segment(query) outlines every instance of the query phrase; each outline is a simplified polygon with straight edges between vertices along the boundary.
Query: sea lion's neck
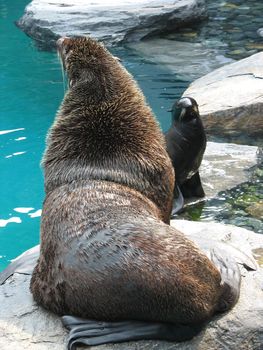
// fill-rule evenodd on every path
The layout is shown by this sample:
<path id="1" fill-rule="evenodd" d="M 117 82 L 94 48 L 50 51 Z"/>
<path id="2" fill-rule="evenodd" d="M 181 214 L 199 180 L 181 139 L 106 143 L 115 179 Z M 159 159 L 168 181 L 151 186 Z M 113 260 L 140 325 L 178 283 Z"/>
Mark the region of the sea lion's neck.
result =
<path id="1" fill-rule="evenodd" d="M 110 105 L 116 103 L 116 99 L 121 96 L 116 97 L 111 94 L 93 94 L 87 89 L 87 93 L 83 92 L 85 87 L 82 89 L 78 86 L 73 89 L 67 92 L 65 96 L 64 100 L 60 107 L 60 111 L 57 116 L 57 120 L 61 123 L 66 122 L 64 117 L 67 115 L 70 115 L 70 118 L 79 117 L 79 111 L 82 115 L 92 113 L 93 115 L 98 111 L 102 111 L 110 107 Z M 62 119 L 59 115 L 63 115 Z"/>
<path id="2" fill-rule="evenodd" d="M 71 89 L 66 95 L 53 125 L 48 136 L 48 145 L 42 163 L 45 169 L 45 177 L 46 189 L 50 190 L 61 184 L 81 179 L 118 179 L 124 183 L 136 181 L 132 179 L 133 175 L 129 174 L 129 170 L 132 163 L 136 174 L 140 172 L 142 152 L 146 151 L 149 159 L 152 142 L 149 134 L 149 138 L 144 131 L 145 140 L 141 135 L 146 123 L 150 134 L 152 129 L 158 134 L 156 123 L 152 117 L 150 109 L 143 105 L 141 93 L 133 94 L 127 90 L 109 98 L 103 98 L 96 103 L 86 96 L 84 89 L 80 96 L 76 93 L 76 89 Z M 64 168 L 64 171 L 56 170 Z M 122 170 L 116 172 L 117 168 Z"/>
<path id="3" fill-rule="evenodd" d="M 78 110 L 83 106 L 98 106 L 102 104 L 105 104 L 113 100 L 114 96 L 110 91 L 106 91 L 105 89 L 97 90 L 95 86 L 91 86 L 87 83 L 82 83 L 74 86 L 68 90 L 61 105 L 61 108 L 65 114 L 73 112 L 77 109 Z"/>
<path id="4" fill-rule="evenodd" d="M 78 85 L 73 86 L 67 93 L 58 112 L 56 119 L 49 132 L 46 151 L 42 163 L 45 174 L 45 189 L 47 193 L 64 184 L 82 180 L 98 180 L 115 182 L 134 189 L 145 195 L 161 209 L 165 223 L 169 219 L 172 196 L 172 191 L 167 199 L 167 192 L 173 187 L 174 176 L 170 161 L 165 151 L 164 138 L 155 119 L 152 114 L 151 109 L 147 106 L 143 95 L 126 72 L 115 86 L 114 78 L 104 95 L 100 94 L 91 100 L 90 93 L 90 87 L 81 85 L 82 89 L 78 90 Z M 159 194 L 155 196 L 154 188 L 159 186 L 161 177 L 165 177 L 163 197 Z M 170 177 L 167 181 L 167 171 Z"/>

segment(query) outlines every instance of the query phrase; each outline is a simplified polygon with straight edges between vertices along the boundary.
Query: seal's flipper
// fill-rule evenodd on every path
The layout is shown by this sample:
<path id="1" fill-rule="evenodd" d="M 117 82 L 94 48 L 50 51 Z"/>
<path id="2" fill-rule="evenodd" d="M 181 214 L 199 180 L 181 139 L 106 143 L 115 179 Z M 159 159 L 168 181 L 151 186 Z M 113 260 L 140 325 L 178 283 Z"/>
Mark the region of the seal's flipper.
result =
<path id="1" fill-rule="evenodd" d="M 219 270 L 221 275 L 222 295 L 219 301 L 217 312 L 224 312 L 232 308 L 236 303 L 239 297 L 240 292 L 241 276 L 239 268 L 237 262 L 229 256 L 225 256 L 227 255 L 222 251 L 218 250 L 211 250 L 211 260 Z"/>
<path id="2" fill-rule="evenodd" d="M 197 234 L 192 234 L 187 237 L 196 243 L 199 247 L 209 258 L 211 261 L 211 250 L 219 251 L 225 256 L 231 257 L 238 264 L 242 266 L 247 270 L 250 271 L 250 270 L 255 271 L 258 269 L 258 265 L 249 249 L 247 249 L 246 253 L 243 251 L 245 247 L 241 250 L 234 246 L 230 243 L 216 240 L 215 239 L 200 237 L 200 233 L 195 233 Z"/>
<path id="3" fill-rule="evenodd" d="M 184 199 L 181 191 L 177 183 L 175 183 L 174 192 L 173 206 L 171 216 L 172 217 L 177 214 L 183 209 L 184 203 Z"/>
<path id="4" fill-rule="evenodd" d="M 4 283 L 7 279 L 15 273 L 17 273 L 31 275 L 36 264 L 39 256 L 39 245 L 36 246 L 28 250 L 19 256 L 10 263 L 0 274 L 0 285 Z"/>
<path id="5" fill-rule="evenodd" d="M 162 340 L 179 342 L 188 340 L 192 338 L 200 332 L 204 324 L 192 325 L 179 325 L 167 323 L 144 322 L 136 321 L 103 322 L 99 322 L 94 320 L 87 320 L 70 316 L 62 316 L 62 324 L 69 330 L 68 350 L 74 350 L 79 345 L 89 345 L 89 346 L 106 344 L 109 343 L 116 343 L 139 340 Z"/>
<path id="6" fill-rule="evenodd" d="M 199 173 L 199 171 L 197 171 L 192 177 L 184 182 L 180 187 L 184 198 L 188 198 L 195 197 L 201 198 L 205 196 L 205 193 L 203 189 Z"/>

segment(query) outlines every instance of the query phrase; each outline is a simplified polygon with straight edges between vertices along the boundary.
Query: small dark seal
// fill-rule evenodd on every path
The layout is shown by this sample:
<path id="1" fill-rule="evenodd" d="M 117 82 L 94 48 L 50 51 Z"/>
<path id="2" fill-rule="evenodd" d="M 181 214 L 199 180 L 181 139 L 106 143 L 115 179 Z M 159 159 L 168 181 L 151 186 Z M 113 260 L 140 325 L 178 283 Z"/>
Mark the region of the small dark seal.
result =
<path id="1" fill-rule="evenodd" d="M 172 162 L 175 172 L 176 177 L 175 198 L 177 202 L 181 192 L 184 198 L 195 197 L 204 197 L 205 195 L 200 179 L 199 170 L 206 147 L 206 135 L 199 113 L 197 102 L 192 97 L 183 97 L 172 106 L 172 125 L 165 135 L 167 150 Z"/>
<path id="2" fill-rule="evenodd" d="M 63 38 L 58 41 L 58 49 L 69 80 L 69 90 L 66 94 L 47 139 L 47 146 L 43 161 L 46 195 L 42 214 L 40 256 L 32 276 L 30 289 L 37 303 L 59 315 L 64 315 L 63 320 L 66 327 L 71 330 L 68 348 L 73 349 L 79 343 L 90 345 L 141 339 L 161 339 L 181 341 L 192 338 L 215 312 L 227 310 L 235 304 L 239 296 L 240 274 L 236 264 L 215 253 L 211 253 L 211 260 L 180 232 L 168 225 L 172 207 L 174 178 L 173 167 L 166 151 L 164 138 L 158 125 L 140 90 L 130 75 L 114 57 L 101 44 L 89 38 Z"/>

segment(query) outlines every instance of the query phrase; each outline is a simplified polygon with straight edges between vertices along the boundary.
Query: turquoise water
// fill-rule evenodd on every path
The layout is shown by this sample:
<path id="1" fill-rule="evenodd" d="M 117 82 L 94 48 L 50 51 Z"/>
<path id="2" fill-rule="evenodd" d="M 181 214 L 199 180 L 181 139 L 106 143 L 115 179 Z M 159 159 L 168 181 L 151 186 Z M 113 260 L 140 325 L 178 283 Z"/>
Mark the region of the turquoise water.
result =
<path id="1" fill-rule="evenodd" d="M 19 30 L 14 23 L 22 14 L 28 1 L 23 0 L 17 1 L 0 0 L 0 38 L 1 42 L 0 61 L 0 72 L 1 76 L 0 93 L 1 98 L 0 103 L 0 186 L 1 190 L 0 213 L 0 270 L 4 268 L 10 260 L 39 242 L 39 234 L 40 210 L 42 205 L 43 195 L 43 183 L 42 172 L 39 164 L 44 148 L 46 134 L 64 93 L 61 70 L 56 53 L 38 51 L 31 39 Z M 118 55 L 131 73 L 135 74 L 137 79 L 161 123 L 162 129 L 167 129 L 170 123 L 170 116 L 167 112 L 175 98 L 179 97 L 189 83 L 176 80 L 170 73 L 140 59 L 131 52 L 124 49 L 119 49 L 113 53 Z"/>
<path id="2" fill-rule="evenodd" d="M 61 80 L 61 73 L 55 55 L 37 51 L 29 38 L 24 35 L 14 24 L 15 20 L 22 14 L 27 1 L 4 1 L 0 0 L 0 38 L 1 42 L 0 61 L 0 73 L 1 77 L 0 92 L 1 99 L 0 104 L 0 185 L 1 190 L 0 213 L 0 270 L 7 264 L 9 260 L 38 242 L 39 220 L 39 215 L 37 211 L 41 208 L 43 195 L 42 182 L 42 175 L 39 164 L 44 147 L 44 142 L 47 129 L 52 120 L 56 109 L 63 95 L 63 86 Z M 31 209 L 29 213 L 21 213 L 16 211 L 25 211 Z M 31 219 L 30 214 L 35 214 Z M 15 221 L 9 222 L 5 220 Z"/>

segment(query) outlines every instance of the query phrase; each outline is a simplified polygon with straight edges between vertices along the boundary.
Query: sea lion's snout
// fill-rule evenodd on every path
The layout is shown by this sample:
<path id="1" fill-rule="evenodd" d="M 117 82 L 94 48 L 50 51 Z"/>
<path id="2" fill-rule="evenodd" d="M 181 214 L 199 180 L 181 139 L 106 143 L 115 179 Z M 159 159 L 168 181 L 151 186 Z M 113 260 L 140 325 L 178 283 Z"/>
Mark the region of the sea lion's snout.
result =
<path id="1" fill-rule="evenodd" d="M 62 64 L 63 70 L 66 70 L 66 57 L 69 50 L 70 38 L 68 37 L 62 37 L 58 39 L 56 43 L 57 47 L 57 52 Z"/>
<path id="2" fill-rule="evenodd" d="M 56 43 L 57 49 L 61 49 L 63 41 L 64 41 L 64 37 L 62 37 L 58 39 Z"/>
<path id="3" fill-rule="evenodd" d="M 181 113 L 179 117 L 179 121 L 185 120 L 188 121 L 199 117 L 199 112 L 198 105 L 195 99 L 191 97 L 183 97 L 176 103 L 176 107 L 179 108 L 181 108 Z"/>
<path id="4" fill-rule="evenodd" d="M 193 110 L 198 111 L 198 106 L 196 102 L 193 98 L 189 97 L 182 97 L 182 98 L 175 102 L 170 110 L 167 111 L 172 113 L 172 117 L 174 121 L 182 121 L 182 120 L 186 113 L 186 110 L 189 111 Z"/>
<path id="5" fill-rule="evenodd" d="M 61 50 L 63 46 L 63 44 L 67 44 L 69 42 L 70 38 L 68 37 L 60 37 L 57 41 L 56 43 L 57 47 L 57 49 Z"/>

